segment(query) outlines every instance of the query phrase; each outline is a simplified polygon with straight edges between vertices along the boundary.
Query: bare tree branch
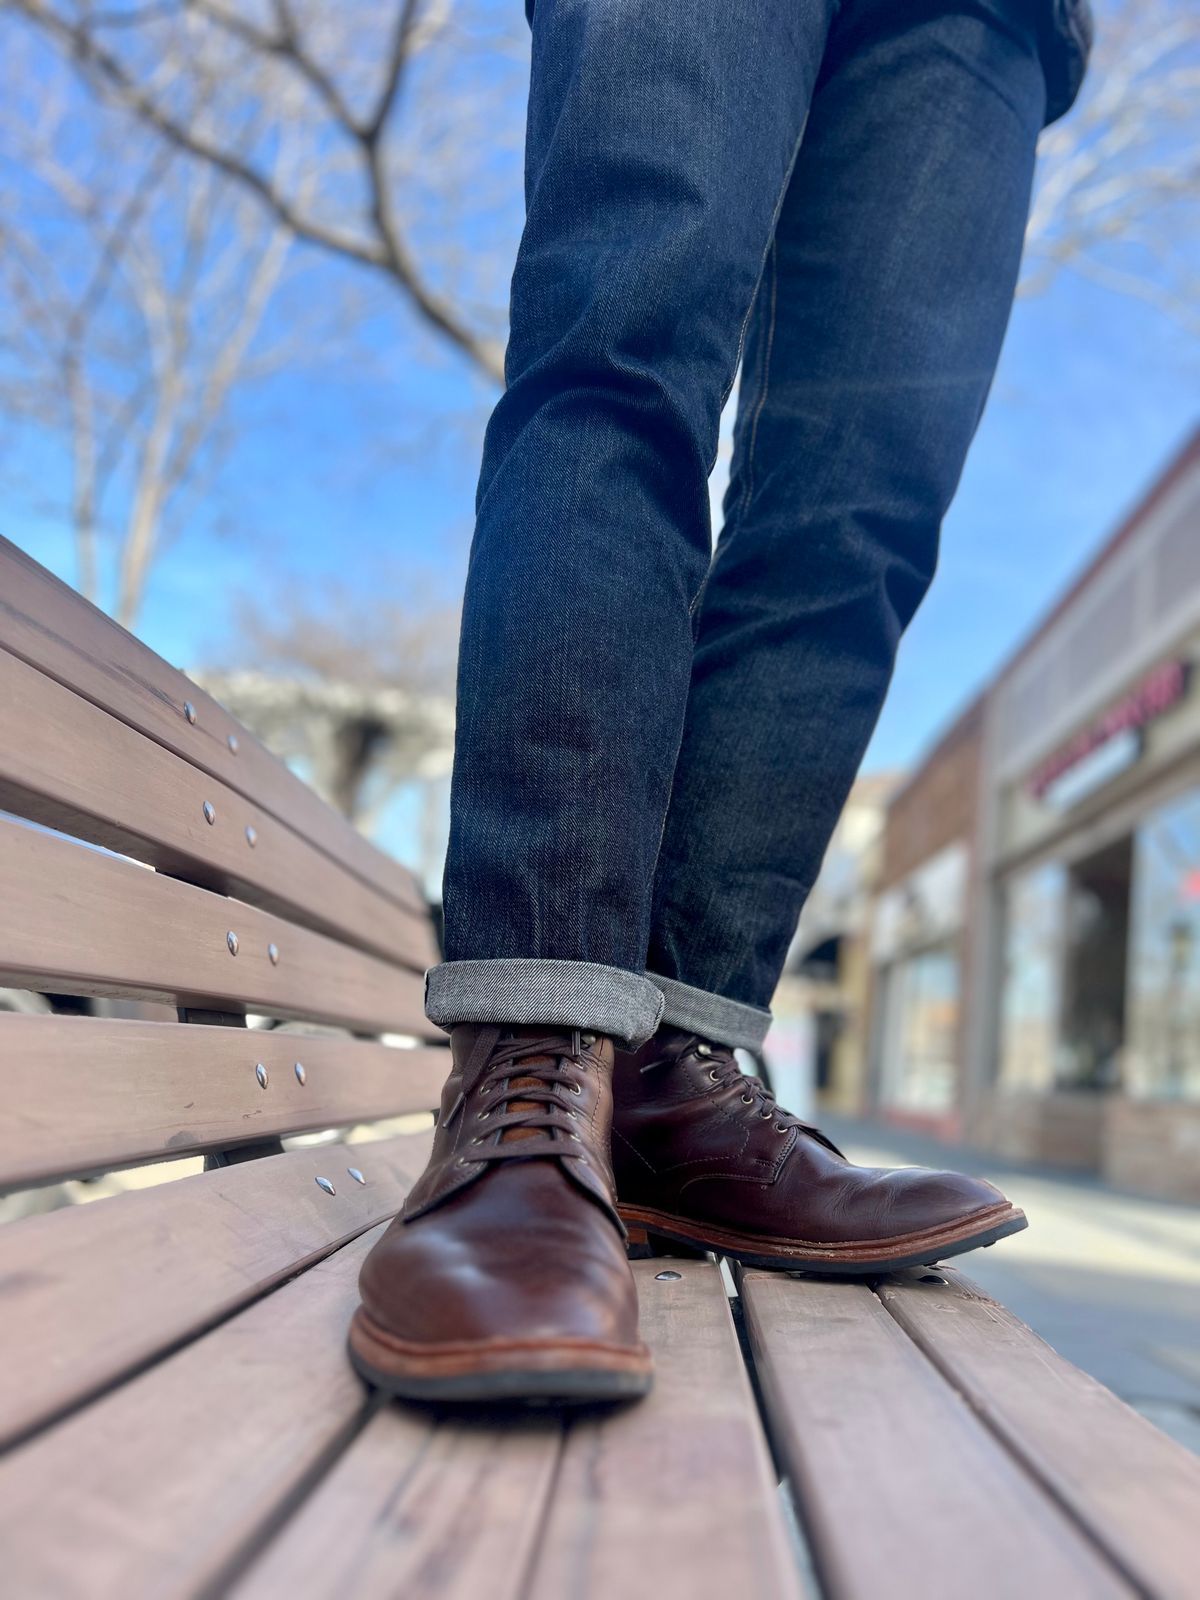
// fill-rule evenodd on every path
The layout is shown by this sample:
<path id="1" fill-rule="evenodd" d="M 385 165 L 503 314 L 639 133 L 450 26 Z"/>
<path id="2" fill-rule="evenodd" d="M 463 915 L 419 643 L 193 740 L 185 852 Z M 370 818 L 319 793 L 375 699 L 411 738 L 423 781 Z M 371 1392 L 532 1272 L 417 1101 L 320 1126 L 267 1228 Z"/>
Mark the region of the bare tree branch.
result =
<path id="1" fill-rule="evenodd" d="M 1067 267 L 1117 292 L 1137 298 L 1193 328 L 1197 297 L 1196 242 L 1200 208 L 1200 12 L 1190 0 L 1108 0 L 1100 9 L 1097 47 L 1083 96 L 1070 115 L 1045 132 L 1040 146 L 1039 173 L 1027 232 L 1025 268 L 1019 292 L 1027 295 L 1042 291 Z M 1147 252 L 1147 229 L 1164 248 Z"/>
<path id="2" fill-rule="evenodd" d="M 19 12 L 57 42 L 105 94 L 179 151 L 208 164 L 249 193 L 294 237 L 319 249 L 382 273 L 400 289 L 420 318 L 490 378 L 502 382 L 503 364 L 501 344 L 467 325 L 454 305 L 427 282 L 405 237 L 394 203 L 384 153 L 385 136 L 396 106 L 405 71 L 418 41 L 428 33 L 418 26 L 420 0 L 401 0 L 392 31 L 383 80 L 370 114 L 359 118 L 334 77 L 305 47 L 290 7 L 276 4 L 277 31 L 270 33 L 211 0 L 182 0 L 185 12 L 201 17 L 254 53 L 292 69 L 317 95 L 340 132 L 361 151 L 361 171 L 370 197 L 363 232 L 334 226 L 304 208 L 268 177 L 243 151 L 201 130 L 193 119 L 175 113 L 137 77 L 119 54 L 104 42 L 96 14 L 68 17 L 46 0 L 4 0 L 8 9 Z M 151 20 L 161 20 L 162 12 L 154 7 Z"/>

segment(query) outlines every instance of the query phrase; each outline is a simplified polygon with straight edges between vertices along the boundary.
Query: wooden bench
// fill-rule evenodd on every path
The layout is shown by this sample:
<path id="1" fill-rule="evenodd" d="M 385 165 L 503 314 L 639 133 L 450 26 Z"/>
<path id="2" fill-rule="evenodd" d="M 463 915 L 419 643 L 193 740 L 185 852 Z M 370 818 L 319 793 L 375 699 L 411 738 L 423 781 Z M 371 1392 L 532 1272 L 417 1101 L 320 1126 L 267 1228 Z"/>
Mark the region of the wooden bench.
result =
<path id="1" fill-rule="evenodd" d="M 353 1376 L 343 1352 L 359 1263 L 423 1165 L 428 1135 L 379 1125 L 434 1105 L 447 1055 L 422 1018 L 420 971 L 434 954 L 429 919 L 412 879 L 360 839 L 197 688 L 13 548 L 0 544 L 0 805 L 16 820 L 0 819 L 0 985 L 36 995 L 128 997 L 177 1007 L 158 1021 L 96 1015 L 0 1013 L 0 1183 L 8 1192 L 203 1154 L 207 1171 L 0 1223 L 0 1592 L 13 1599 L 238 1595 L 527 1600 L 828 1596 L 1019 1597 L 1195 1596 L 1199 1591 L 1200 1466 L 952 1272 L 915 1273 L 873 1287 L 747 1272 L 733 1285 L 711 1261 L 658 1258 L 634 1264 L 659 1381 L 647 1402 L 614 1412 L 466 1415 L 381 1404 Z M 368 1125 L 375 1138 L 280 1146 L 299 1133 Z"/>

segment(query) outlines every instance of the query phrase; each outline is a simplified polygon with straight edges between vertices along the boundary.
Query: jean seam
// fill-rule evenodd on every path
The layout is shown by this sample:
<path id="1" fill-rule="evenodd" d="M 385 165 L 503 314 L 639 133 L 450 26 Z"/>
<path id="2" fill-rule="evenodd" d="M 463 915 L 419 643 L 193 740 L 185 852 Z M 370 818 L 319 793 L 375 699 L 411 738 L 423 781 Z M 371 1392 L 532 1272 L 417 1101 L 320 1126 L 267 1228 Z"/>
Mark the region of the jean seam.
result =
<path id="1" fill-rule="evenodd" d="M 747 445 L 746 484 L 738 509 L 739 518 L 748 512 L 753 497 L 756 449 L 760 421 L 769 395 L 773 346 L 776 327 L 778 297 L 777 242 L 773 237 L 769 253 L 770 283 L 770 308 L 765 343 L 761 386 L 751 421 L 750 434 Z"/>
<path id="2" fill-rule="evenodd" d="M 777 227 L 791 182 L 809 119 L 809 112 L 806 110 L 784 177 L 773 213 L 767 242 L 761 256 L 758 277 L 760 281 L 768 258 L 774 247 Z M 735 360 L 731 375 L 722 392 L 721 405 L 722 410 L 733 388 L 742 357 L 750 319 L 753 312 L 757 290 L 756 280 L 756 293 L 752 295 L 741 323 Z M 710 474 L 716 461 L 715 453 L 709 465 Z"/>

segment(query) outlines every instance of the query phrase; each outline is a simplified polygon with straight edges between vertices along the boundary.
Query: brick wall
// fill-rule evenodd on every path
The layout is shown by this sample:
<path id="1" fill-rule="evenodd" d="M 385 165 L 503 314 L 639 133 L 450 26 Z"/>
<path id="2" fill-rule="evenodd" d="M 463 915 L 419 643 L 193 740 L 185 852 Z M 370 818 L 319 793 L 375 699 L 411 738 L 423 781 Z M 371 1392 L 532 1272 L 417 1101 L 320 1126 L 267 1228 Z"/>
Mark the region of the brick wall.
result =
<path id="1" fill-rule="evenodd" d="M 975 833 L 982 759 L 983 700 L 977 700 L 955 723 L 888 807 L 883 841 L 880 886 L 883 890 L 897 883 L 948 844 L 960 839 L 973 842 Z"/>
<path id="2" fill-rule="evenodd" d="M 1101 1094 L 1069 1093 L 1026 1094 L 992 1093 L 980 1107 L 972 1126 L 972 1141 L 1004 1158 L 1094 1172 L 1101 1168 L 1105 1138 L 1105 1100 Z"/>
<path id="3" fill-rule="evenodd" d="M 1117 1186 L 1160 1197 L 1200 1203 L 1200 1104 L 1165 1101 L 1145 1101 L 1114 1098 L 1107 1104 L 1104 1130 L 1103 1171 L 1105 1178 Z"/>

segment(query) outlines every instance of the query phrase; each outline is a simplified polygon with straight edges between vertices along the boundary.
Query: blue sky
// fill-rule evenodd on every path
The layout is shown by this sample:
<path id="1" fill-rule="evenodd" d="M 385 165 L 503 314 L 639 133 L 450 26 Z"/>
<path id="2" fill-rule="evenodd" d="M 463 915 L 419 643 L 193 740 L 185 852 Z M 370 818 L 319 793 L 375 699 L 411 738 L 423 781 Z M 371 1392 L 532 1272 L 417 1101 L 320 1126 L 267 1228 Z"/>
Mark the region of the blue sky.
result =
<path id="1" fill-rule="evenodd" d="M 1200 418 L 1200 347 L 1161 313 L 1065 272 L 1040 297 L 1018 302 L 991 400 L 946 527 L 940 574 L 902 649 L 895 684 L 867 761 L 870 768 L 906 766 L 1005 657 Z M 240 642 L 230 635 L 231 601 L 242 592 L 272 588 L 283 575 L 319 583 L 326 576 L 371 592 L 381 571 L 413 570 L 453 595 L 465 570 L 479 442 L 490 396 L 451 354 L 429 359 L 398 306 L 379 294 L 351 344 L 326 353 L 316 336 L 304 363 L 239 398 L 233 417 L 235 442 L 208 500 L 155 567 L 138 630 L 151 646 L 184 669 L 236 658 Z M 32 555 L 70 580 L 75 568 L 67 529 L 37 509 L 44 499 L 15 490 L 7 494 L 0 528 Z M 20 481 L 54 482 L 66 472 L 59 443 L 32 436 L 20 448 Z M 509 255 L 520 218 L 519 162 L 508 153 L 497 161 L 511 198 L 488 218 Z M 296 293 L 320 300 L 343 270 L 311 262 Z M 403 850 L 406 816 L 395 814 L 386 841 Z"/>

